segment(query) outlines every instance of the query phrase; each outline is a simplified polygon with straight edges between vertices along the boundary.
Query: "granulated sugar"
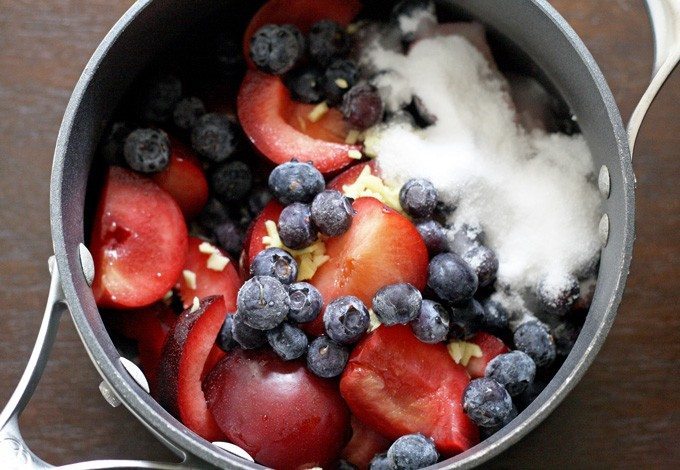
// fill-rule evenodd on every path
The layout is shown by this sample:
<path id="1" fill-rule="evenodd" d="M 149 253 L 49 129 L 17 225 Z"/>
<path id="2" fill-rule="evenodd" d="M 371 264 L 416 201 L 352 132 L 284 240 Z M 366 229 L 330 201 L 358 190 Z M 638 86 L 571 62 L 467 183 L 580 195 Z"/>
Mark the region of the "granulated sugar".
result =
<path id="1" fill-rule="evenodd" d="M 391 71 L 380 76 L 380 87 L 389 102 L 404 101 L 404 96 L 418 96 L 429 113 L 437 117 L 436 123 L 424 129 L 416 129 L 402 122 L 373 129 L 366 142 L 367 151 L 375 155 L 383 176 L 389 182 L 398 185 L 413 177 L 427 178 L 436 186 L 443 201 L 457 207 L 448 220 L 451 224 L 481 226 L 485 234 L 485 244 L 495 251 L 499 260 L 498 282 L 515 290 L 534 289 L 541 280 L 576 273 L 598 256 L 600 247 L 597 235 L 597 225 L 600 214 L 600 199 L 595 185 L 591 182 L 593 167 L 591 154 L 582 135 L 548 134 L 540 130 L 528 132 L 516 124 L 516 116 L 507 92 L 507 84 L 466 39 L 458 36 L 442 36 L 417 41 L 406 55 L 373 46 L 364 51 L 364 57 L 375 69 Z"/>

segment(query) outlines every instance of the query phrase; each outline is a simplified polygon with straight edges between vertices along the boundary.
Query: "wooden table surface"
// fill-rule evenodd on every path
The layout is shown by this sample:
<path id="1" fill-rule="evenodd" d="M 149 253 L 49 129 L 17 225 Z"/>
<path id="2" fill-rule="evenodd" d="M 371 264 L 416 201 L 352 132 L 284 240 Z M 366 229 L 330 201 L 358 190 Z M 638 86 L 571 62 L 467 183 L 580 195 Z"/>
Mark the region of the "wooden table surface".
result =
<path id="1" fill-rule="evenodd" d="M 631 272 L 618 318 L 602 350 L 585 377 L 558 409 L 529 436 L 491 463 L 493 468 L 668 468 L 680 466 L 680 426 L 680 210 L 680 118 L 680 74 L 677 70 L 649 113 L 638 140 L 634 165 L 637 178 L 637 239 Z M 0 306 L 0 407 L 7 401 L 23 370 L 37 332 L 49 284 L 46 262 L 51 253 L 48 206 L 49 180 L 53 148 L 64 109 L 72 89 L 92 51 L 133 0 L 0 0 Z M 68 315 L 61 323 L 57 344 L 39 388 L 21 420 L 23 434 L 32 449 L 50 463 L 61 464 L 96 458 L 170 459 L 170 455 L 123 407 L 112 409 L 102 398 L 97 387 L 100 380 L 76 333 Z M 589 47 L 608 80 L 625 121 L 646 86 L 652 62 L 651 35 L 642 0 L 553 0 L 553 4 L 570 22 Z"/>

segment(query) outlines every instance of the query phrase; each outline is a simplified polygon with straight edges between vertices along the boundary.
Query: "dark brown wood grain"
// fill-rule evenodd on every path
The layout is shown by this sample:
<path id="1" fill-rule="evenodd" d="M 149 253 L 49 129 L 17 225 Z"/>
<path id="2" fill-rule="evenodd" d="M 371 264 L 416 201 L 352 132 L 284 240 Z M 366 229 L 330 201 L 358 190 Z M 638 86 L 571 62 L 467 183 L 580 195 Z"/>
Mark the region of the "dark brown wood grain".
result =
<path id="1" fill-rule="evenodd" d="M 638 138 L 634 163 L 637 180 L 637 239 L 630 277 L 619 315 L 603 349 L 581 383 L 540 427 L 489 465 L 494 468 L 674 468 L 680 463 L 677 435 L 680 430 L 680 240 L 680 154 L 680 73 L 676 72 L 655 103 Z M 132 2 L 128 0 L 0 0 L 0 306 L 0 407 L 8 399 L 23 370 L 37 332 L 49 282 L 46 262 L 51 252 L 48 206 L 49 178 L 53 148 L 64 108 L 77 78 L 100 39 Z M 50 463 L 61 464 L 96 458 L 139 458 L 170 459 L 172 455 L 159 444 L 122 408 L 110 408 L 96 389 L 100 379 L 85 352 L 69 318 L 65 316 L 49 366 L 22 420 L 22 431 L 30 446 Z M 608 80 L 626 120 L 648 81 L 652 59 L 651 35 L 642 0 L 553 0 L 553 4 L 570 22 L 592 52 Z"/>

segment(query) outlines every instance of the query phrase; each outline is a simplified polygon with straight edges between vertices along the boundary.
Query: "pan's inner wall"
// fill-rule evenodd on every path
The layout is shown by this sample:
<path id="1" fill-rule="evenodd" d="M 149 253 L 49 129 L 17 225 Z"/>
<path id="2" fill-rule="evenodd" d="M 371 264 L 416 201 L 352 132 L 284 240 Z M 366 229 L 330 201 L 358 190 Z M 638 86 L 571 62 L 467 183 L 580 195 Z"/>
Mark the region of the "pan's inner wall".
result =
<path id="1" fill-rule="evenodd" d="M 53 236 L 67 296 L 76 325 L 95 364 L 138 416 L 159 434 L 204 460 L 216 465 L 225 464 L 225 457 L 182 428 L 149 397 L 137 394 L 118 363 L 118 354 L 103 325 L 90 291 L 80 272 L 77 244 L 86 241 L 92 204 L 97 197 L 103 163 L 95 158 L 97 145 L 103 132 L 137 75 L 170 45 L 192 40 L 213 28 L 245 28 L 246 20 L 262 2 L 198 0 L 144 1 L 136 5 L 136 13 L 123 20 L 106 40 L 85 72 L 68 110 L 55 155 L 52 209 Z M 561 97 L 576 116 L 596 162 L 595 175 L 601 165 L 608 165 L 611 177 L 611 195 L 604 205 L 611 223 L 609 241 L 603 252 L 596 295 L 582 334 L 568 359 L 543 394 L 516 421 L 524 424 L 509 426 L 476 448 L 454 459 L 464 465 L 479 463 L 521 437 L 520 428 L 540 421 L 559 400 L 580 377 L 573 374 L 574 369 L 590 362 L 594 354 L 586 354 L 594 343 L 598 348 L 612 321 L 626 275 L 632 240 L 632 174 L 622 124 L 610 93 L 589 54 L 579 49 L 580 42 L 561 29 L 564 25 L 544 11 L 546 7 L 536 1 L 498 0 L 462 0 L 453 2 L 438 1 L 438 8 L 457 18 L 476 18 L 490 27 L 492 47 L 495 52 L 516 51 L 518 59 L 511 64 L 519 72 L 539 71 L 535 76 Z M 378 12 L 389 2 L 370 2 Z"/>

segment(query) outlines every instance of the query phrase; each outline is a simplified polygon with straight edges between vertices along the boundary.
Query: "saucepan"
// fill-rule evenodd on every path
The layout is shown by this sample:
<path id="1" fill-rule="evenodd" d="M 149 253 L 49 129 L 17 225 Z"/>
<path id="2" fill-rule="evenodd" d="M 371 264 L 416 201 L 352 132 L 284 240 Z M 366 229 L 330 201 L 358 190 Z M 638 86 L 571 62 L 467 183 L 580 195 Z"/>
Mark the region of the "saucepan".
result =
<path id="1" fill-rule="evenodd" d="M 26 446 L 19 431 L 18 418 L 31 396 L 46 364 L 62 313 L 69 311 L 89 356 L 103 379 L 100 389 L 110 403 L 124 406 L 178 456 L 179 463 L 101 460 L 69 465 L 72 469 L 136 467 L 141 468 L 262 468 L 199 437 L 176 420 L 148 394 L 144 377 L 134 364 L 122 358 L 109 337 L 97 308 L 90 286 L 94 275 L 93 259 L 85 246 L 86 191 L 91 168 L 95 165 L 95 151 L 101 132 L 136 75 L 163 48 L 212 15 L 232 16 L 256 8 L 255 2 L 202 0 L 141 0 L 135 3 L 109 32 L 85 68 L 66 109 L 55 150 L 50 191 L 51 221 L 54 255 L 48 262 L 52 277 L 45 314 L 33 353 L 17 388 L 0 417 L 0 460 L 4 465 L 37 468 L 51 468 Z M 676 0 L 648 0 L 648 10 L 654 27 L 656 52 L 653 80 L 626 129 L 606 81 L 586 47 L 563 18 L 544 0 L 441 0 L 437 6 L 484 23 L 490 32 L 527 56 L 552 90 L 561 97 L 577 118 L 581 130 L 593 154 L 603 208 L 599 231 L 603 245 L 596 292 L 581 333 L 572 351 L 547 387 L 514 421 L 493 436 L 464 453 L 438 464 L 436 468 L 469 468 L 490 459 L 517 442 L 544 419 L 558 405 L 581 378 L 602 345 L 616 315 L 630 265 L 634 236 L 634 181 L 631 152 L 639 126 L 650 103 L 680 57 L 680 7 Z"/>

